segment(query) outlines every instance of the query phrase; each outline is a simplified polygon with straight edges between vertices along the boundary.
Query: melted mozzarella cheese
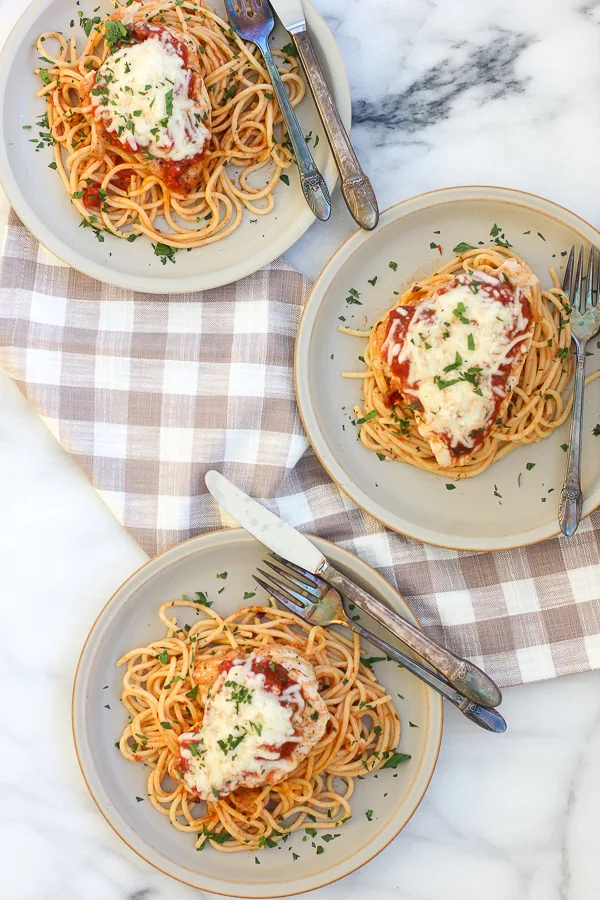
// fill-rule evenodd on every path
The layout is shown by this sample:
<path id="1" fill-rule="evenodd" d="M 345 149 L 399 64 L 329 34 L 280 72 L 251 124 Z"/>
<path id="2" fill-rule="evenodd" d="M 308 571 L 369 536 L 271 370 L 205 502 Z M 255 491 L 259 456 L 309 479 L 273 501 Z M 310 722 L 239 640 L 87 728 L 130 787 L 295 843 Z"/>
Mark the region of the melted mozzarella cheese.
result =
<path id="1" fill-rule="evenodd" d="M 180 735 L 180 756 L 185 762 L 184 781 L 202 800 L 228 794 L 242 784 L 250 785 L 275 782 L 297 766 L 297 757 L 281 758 L 281 747 L 289 742 L 306 745 L 306 736 L 300 726 L 306 706 L 301 681 L 309 688 L 307 695 L 312 696 L 311 688 L 316 693 L 316 680 L 311 666 L 302 659 L 302 670 L 295 669 L 293 676 L 297 681 L 291 684 L 279 695 L 265 688 L 265 674 L 251 670 L 256 653 L 245 659 L 234 659 L 230 670 L 219 675 L 207 700 L 201 730 Z M 324 731 L 323 724 L 310 745 L 302 748 L 306 753 Z"/>
<path id="2" fill-rule="evenodd" d="M 393 321 L 382 349 L 382 355 L 389 365 L 407 363 L 409 373 L 403 383 L 406 392 L 417 397 L 424 408 L 417 413 L 420 433 L 428 440 L 439 463 L 448 466 L 452 460 L 447 443 L 439 439 L 439 435 L 445 435 L 452 447 L 474 448 L 477 433 L 488 428 L 498 399 L 515 386 L 509 381 L 506 388 L 493 382 L 493 378 L 506 364 L 511 365 L 527 351 L 531 337 L 529 323 L 522 310 L 520 286 L 514 286 L 521 273 L 505 263 L 507 272 L 515 276 L 508 303 L 499 301 L 497 289 L 507 290 L 500 279 L 481 272 L 458 276 L 456 286 L 419 304 L 402 341 L 400 320 Z"/>
<path id="3" fill-rule="evenodd" d="M 191 73 L 168 38 L 167 32 L 122 48 L 108 57 L 98 71 L 91 98 L 96 116 L 102 118 L 106 128 L 134 151 L 145 149 L 154 156 L 175 161 L 179 161 L 201 153 L 211 135 L 205 123 L 208 119 L 208 113 L 199 100 L 188 97 Z"/>

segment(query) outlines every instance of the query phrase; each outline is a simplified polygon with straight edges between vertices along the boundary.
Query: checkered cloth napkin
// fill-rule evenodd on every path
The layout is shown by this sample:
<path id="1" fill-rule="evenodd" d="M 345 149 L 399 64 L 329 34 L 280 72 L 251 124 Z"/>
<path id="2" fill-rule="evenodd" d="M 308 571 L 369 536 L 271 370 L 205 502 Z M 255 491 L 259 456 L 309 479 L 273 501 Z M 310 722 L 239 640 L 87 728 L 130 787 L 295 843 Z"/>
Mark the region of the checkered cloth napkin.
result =
<path id="1" fill-rule="evenodd" d="M 206 470 L 216 468 L 295 527 L 334 540 L 378 568 L 403 593 L 430 634 L 482 666 L 502 685 L 533 681 L 600 667 L 600 514 L 585 520 L 574 538 L 552 540 L 523 550 L 491 553 L 463 553 L 426 546 L 387 531 L 351 503 L 328 478 L 308 446 L 295 405 L 292 365 L 294 338 L 310 284 L 282 260 L 237 284 L 195 295 L 151 297 L 103 285 L 75 272 L 48 254 L 11 213 L 0 268 L 0 362 L 61 443 L 85 471 L 114 514 L 151 555 L 191 536 L 228 525 L 203 484 Z"/>

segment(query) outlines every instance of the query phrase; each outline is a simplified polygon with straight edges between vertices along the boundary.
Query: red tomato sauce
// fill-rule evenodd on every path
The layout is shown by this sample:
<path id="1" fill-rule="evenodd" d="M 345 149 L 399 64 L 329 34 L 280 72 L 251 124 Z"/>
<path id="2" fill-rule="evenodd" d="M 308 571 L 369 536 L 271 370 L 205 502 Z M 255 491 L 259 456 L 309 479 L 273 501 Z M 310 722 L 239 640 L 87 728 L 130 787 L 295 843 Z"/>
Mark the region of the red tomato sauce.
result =
<path id="1" fill-rule="evenodd" d="M 290 686 L 297 683 L 290 675 L 287 669 L 281 665 L 265 658 L 266 659 L 255 659 L 252 664 L 252 671 L 257 674 L 263 674 L 265 679 L 264 686 L 264 690 L 280 695 Z"/>
<path id="2" fill-rule="evenodd" d="M 99 191 L 100 191 L 99 185 L 93 184 L 85 188 L 82 199 L 83 205 L 89 209 L 99 209 L 101 204 Z"/>

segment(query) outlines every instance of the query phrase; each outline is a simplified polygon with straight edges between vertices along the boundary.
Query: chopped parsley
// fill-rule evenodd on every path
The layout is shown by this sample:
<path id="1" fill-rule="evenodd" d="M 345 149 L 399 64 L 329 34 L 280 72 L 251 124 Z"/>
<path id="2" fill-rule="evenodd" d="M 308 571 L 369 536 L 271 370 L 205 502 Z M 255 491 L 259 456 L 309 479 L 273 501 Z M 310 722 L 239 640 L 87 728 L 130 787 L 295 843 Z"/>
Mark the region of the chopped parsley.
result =
<path id="1" fill-rule="evenodd" d="M 453 248 L 453 253 L 460 254 L 472 249 L 476 249 L 473 246 L 465 242 L 461 242 Z"/>
<path id="2" fill-rule="evenodd" d="M 403 753 L 398 752 L 394 752 L 386 761 L 382 767 L 382 769 L 390 768 L 395 769 L 399 765 L 411 759 L 411 755 Z"/>
<path id="3" fill-rule="evenodd" d="M 175 256 L 177 249 L 160 242 L 152 245 L 154 249 L 154 254 L 160 258 L 162 264 L 166 266 L 167 260 L 175 264 Z"/>

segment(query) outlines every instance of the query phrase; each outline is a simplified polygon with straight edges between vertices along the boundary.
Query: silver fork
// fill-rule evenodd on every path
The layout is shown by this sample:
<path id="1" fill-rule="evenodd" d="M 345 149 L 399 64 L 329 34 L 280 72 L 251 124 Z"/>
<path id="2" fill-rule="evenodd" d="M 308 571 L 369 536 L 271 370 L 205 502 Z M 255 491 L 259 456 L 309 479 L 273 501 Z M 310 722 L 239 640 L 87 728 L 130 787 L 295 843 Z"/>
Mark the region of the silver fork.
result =
<path id="1" fill-rule="evenodd" d="M 496 709 L 483 707 L 458 692 L 440 675 L 431 671 L 358 623 L 347 617 L 341 594 L 319 577 L 291 563 L 284 562 L 278 557 L 270 555 L 264 560 L 271 572 L 258 568 L 259 577 L 254 574 L 253 579 L 275 599 L 285 607 L 311 624 L 323 626 L 334 624 L 344 625 L 377 647 L 443 696 L 459 709 L 466 717 L 486 730 L 502 734 L 506 729 L 506 722 Z"/>
<path id="2" fill-rule="evenodd" d="M 294 152 L 303 191 L 306 201 L 316 217 L 324 222 L 331 216 L 331 201 L 328 188 L 314 161 L 282 80 L 267 40 L 274 28 L 274 18 L 268 0 L 224 0 L 231 25 L 241 38 L 252 42 L 260 49 L 276 95 Z"/>
<path id="3" fill-rule="evenodd" d="M 583 498 L 581 488 L 581 450 L 585 372 L 586 348 L 588 341 L 600 331 L 600 311 L 598 307 L 598 272 L 595 249 L 592 247 L 589 255 L 585 288 L 585 293 L 583 287 L 584 252 L 582 247 L 579 253 L 575 277 L 573 277 L 575 250 L 572 246 L 563 281 L 563 289 L 571 305 L 570 320 L 572 338 L 576 345 L 576 364 L 574 394 L 569 446 L 566 473 L 559 504 L 559 522 L 563 533 L 567 536 L 573 535 L 577 529 L 581 518 Z"/>

